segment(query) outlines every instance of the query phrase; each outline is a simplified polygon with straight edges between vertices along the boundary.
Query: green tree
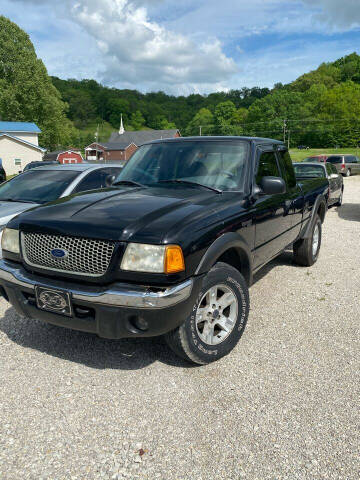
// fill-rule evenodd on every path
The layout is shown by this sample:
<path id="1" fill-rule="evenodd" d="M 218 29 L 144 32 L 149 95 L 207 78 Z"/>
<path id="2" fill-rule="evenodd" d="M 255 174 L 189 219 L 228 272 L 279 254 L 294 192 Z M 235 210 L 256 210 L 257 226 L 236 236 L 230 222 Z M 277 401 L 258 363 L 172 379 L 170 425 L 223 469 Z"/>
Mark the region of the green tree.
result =
<path id="1" fill-rule="evenodd" d="M 236 107 L 232 101 L 227 101 L 218 104 L 215 109 L 214 118 L 215 116 L 216 133 L 223 135 L 228 135 L 232 134 L 234 130 L 232 126 L 234 124 L 234 120 L 236 113 Z"/>
<path id="2" fill-rule="evenodd" d="M 201 108 L 196 114 L 189 124 L 185 131 L 185 135 L 190 136 L 199 135 L 200 131 L 200 126 L 202 130 L 201 134 L 202 133 L 207 135 L 211 133 L 213 128 L 214 121 L 214 117 L 210 110 L 206 108 Z"/>
<path id="3" fill-rule="evenodd" d="M 61 99 L 60 94 L 53 85 L 42 61 L 37 58 L 34 48 L 27 34 L 16 25 L 4 16 L 0 16 L 0 115 L 3 120 L 14 121 L 24 121 L 35 122 L 42 130 L 40 141 L 43 146 L 50 148 L 68 144 L 75 132 L 72 124 L 66 116 L 67 106 Z"/>
<path id="4" fill-rule="evenodd" d="M 130 123 L 134 129 L 135 130 L 140 130 L 144 127 L 145 123 L 145 120 L 141 112 L 142 111 L 137 110 L 136 112 L 132 114 L 130 119 Z"/>

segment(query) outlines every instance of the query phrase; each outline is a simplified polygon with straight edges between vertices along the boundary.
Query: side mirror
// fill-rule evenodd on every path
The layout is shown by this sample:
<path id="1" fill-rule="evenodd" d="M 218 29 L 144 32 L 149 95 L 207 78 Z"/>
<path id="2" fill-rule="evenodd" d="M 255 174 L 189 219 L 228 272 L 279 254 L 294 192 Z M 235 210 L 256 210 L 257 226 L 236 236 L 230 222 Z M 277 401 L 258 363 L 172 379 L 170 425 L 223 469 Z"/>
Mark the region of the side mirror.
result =
<path id="1" fill-rule="evenodd" d="M 114 175 L 108 175 L 106 178 L 105 182 L 106 186 L 107 187 L 111 187 L 113 184 L 116 178 Z"/>
<path id="2" fill-rule="evenodd" d="M 282 194 L 286 193 L 286 184 L 283 178 L 279 177 L 269 176 L 265 176 L 261 179 L 260 186 L 261 190 L 263 194 L 269 195 Z"/>

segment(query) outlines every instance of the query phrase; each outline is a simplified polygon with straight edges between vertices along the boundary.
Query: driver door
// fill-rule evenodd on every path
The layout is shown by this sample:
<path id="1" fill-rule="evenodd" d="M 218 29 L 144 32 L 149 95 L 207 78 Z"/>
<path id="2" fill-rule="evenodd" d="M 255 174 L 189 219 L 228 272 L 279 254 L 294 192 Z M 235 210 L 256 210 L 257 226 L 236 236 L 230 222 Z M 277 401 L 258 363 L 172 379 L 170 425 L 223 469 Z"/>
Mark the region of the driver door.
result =
<path id="1" fill-rule="evenodd" d="M 290 202 L 288 202 L 287 194 L 282 194 L 270 195 L 260 194 L 257 199 L 254 205 L 255 237 L 255 254 L 254 258 L 255 268 L 259 268 L 280 252 L 285 249 L 289 243 L 289 232 L 291 231 Z M 257 156 L 257 172 L 255 178 L 255 183 L 259 185 L 263 176 L 269 176 L 282 177 L 276 154 L 274 150 L 259 150 Z"/>

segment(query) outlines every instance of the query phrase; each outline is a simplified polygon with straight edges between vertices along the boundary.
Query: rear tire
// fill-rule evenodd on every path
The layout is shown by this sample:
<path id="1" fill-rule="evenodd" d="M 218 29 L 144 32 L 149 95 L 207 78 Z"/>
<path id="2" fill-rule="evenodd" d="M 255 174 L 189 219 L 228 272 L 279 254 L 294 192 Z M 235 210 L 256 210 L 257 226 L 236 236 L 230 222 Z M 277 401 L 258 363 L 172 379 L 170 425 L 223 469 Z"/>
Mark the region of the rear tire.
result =
<path id="1" fill-rule="evenodd" d="M 340 198 L 339 196 L 338 202 L 335 203 L 335 205 L 340 207 L 342 205 L 343 199 L 343 191 L 341 191 Z"/>
<path id="2" fill-rule="evenodd" d="M 312 227 L 311 235 L 307 238 L 301 240 L 295 243 L 293 247 L 294 256 L 294 260 L 298 265 L 307 266 L 311 266 L 317 261 L 319 254 L 321 246 L 322 234 L 322 226 L 321 221 L 318 214 Z"/>
<path id="3" fill-rule="evenodd" d="M 346 172 L 345 176 L 348 177 L 352 176 L 351 175 L 351 171 L 349 168 Z"/>
<path id="4" fill-rule="evenodd" d="M 225 356 L 236 346 L 244 331 L 248 317 L 250 304 L 248 288 L 245 280 L 239 271 L 227 264 L 218 262 L 204 278 L 201 290 L 190 315 L 180 327 L 165 335 L 165 339 L 169 347 L 180 357 L 194 364 L 203 365 L 213 362 Z"/>

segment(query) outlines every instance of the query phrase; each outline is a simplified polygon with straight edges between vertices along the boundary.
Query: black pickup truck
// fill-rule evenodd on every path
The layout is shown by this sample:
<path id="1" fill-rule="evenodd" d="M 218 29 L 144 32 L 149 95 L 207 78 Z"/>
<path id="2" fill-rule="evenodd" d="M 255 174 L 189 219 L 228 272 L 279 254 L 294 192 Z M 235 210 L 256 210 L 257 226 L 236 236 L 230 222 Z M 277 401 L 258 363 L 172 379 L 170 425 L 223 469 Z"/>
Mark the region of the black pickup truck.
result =
<path id="1" fill-rule="evenodd" d="M 142 337 L 164 335 L 170 347 L 180 356 L 196 364 L 206 364 L 228 354 L 235 346 L 243 333 L 249 313 L 249 291 L 254 273 L 287 248 L 293 248 L 295 262 L 310 267 L 318 258 L 321 242 L 322 223 L 327 209 L 328 181 L 321 178 L 297 183 L 290 156 L 283 142 L 269 139 L 241 137 L 196 137 L 156 141 L 142 146 L 129 161 L 111 188 L 81 193 L 32 209 L 10 221 L 2 236 L 3 259 L 0 263 L 0 294 L 11 303 L 20 314 L 64 327 L 95 333 L 104 338 Z"/>

